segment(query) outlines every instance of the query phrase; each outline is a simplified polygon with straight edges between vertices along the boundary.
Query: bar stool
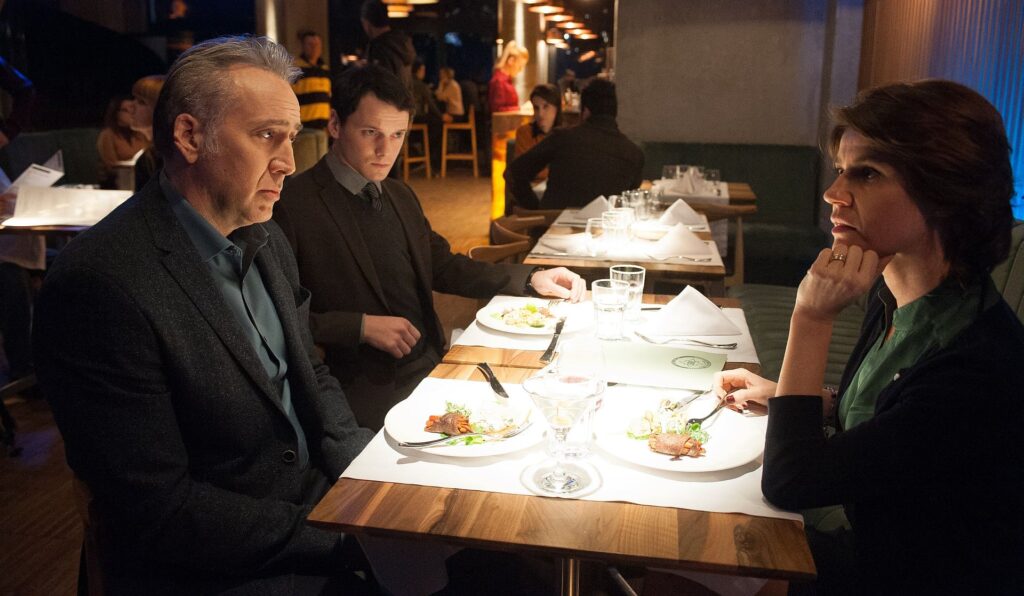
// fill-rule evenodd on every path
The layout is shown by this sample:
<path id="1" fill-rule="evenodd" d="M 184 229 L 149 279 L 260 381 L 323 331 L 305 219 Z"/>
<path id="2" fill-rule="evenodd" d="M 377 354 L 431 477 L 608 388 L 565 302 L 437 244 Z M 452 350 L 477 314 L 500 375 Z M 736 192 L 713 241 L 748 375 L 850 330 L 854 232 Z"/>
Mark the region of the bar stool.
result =
<path id="1" fill-rule="evenodd" d="M 452 160 L 472 161 L 474 177 L 479 177 L 477 150 L 477 140 L 475 120 L 475 106 L 470 104 L 466 122 L 458 122 L 445 123 L 443 126 L 442 145 L 441 174 L 442 178 L 446 177 L 447 161 Z M 469 131 L 470 135 L 472 153 L 448 153 L 448 134 L 450 130 L 457 131 Z"/>
<path id="2" fill-rule="evenodd" d="M 431 178 L 430 154 L 429 137 L 427 126 L 425 123 L 415 123 L 410 126 L 406 141 L 403 145 L 402 151 L 403 161 L 403 179 L 407 182 L 409 178 L 410 164 L 415 163 L 423 163 L 425 167 L 425 174 L 427 179 Z M 422 136 L 424 151 L 422 155 L 418 156 L 410 156 L 409 151 L 409 147 L 411 140 L 411 133 L 418 131 L 421 132 Z"/>

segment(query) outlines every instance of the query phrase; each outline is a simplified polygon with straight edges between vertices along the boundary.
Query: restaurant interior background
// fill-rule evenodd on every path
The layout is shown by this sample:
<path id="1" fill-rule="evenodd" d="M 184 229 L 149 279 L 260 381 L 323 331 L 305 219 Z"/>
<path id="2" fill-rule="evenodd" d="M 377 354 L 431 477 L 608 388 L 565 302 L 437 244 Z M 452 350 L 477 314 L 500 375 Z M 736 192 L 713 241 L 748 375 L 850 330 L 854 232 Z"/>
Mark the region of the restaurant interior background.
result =
<path id="1" fill-rule="evenodd" d="M 791 285 L 807 265 L 789 257 L 791 251 L 817 251 L 826 237 L 828 211 L 821 201 L 822 190 L 832 181 L 831 167 L 818 147 L 829 126 L 828 107 L 850 102 L 859 89 L 892 81 L 936 77 L 952 79 L 976 88 L 997 107 L 1005 119 L 1017 179 L 1016 216 L 1024 220 L 1024 0 L 543 0 L 580 18 L 594 36 L 549 35 L 548 21 L 523 0 L 410 0 L 409 16 L 394 21 L 395 27 L 409 32 L 433 82 L 440 66 L 454 66 L 458 78 L 476 80 L 484 93 L 500 43 L 513 38 L 532 50 L 528 69 L 516 80 L 522 101 L 537 82 L 554 82 L 570 67 L 584 80 L 607 69 L 619 88 L 619 128 L 645 149 L 645 178 L 659 178 L 664 163 L 704 163 L 721 170 L 722 179 L 748 182 L 757 195 L 758 212 L 745 223 L 747 281 Z M 367 41 L 358 19 L 360 0 L 0 0 L 0 54 L 34 82 L 37 94 L 30 127 L 21 139 L 37 139 L 42 152 L 54 138 L 63 138 L 68 178 L 77 183 L 96 173 L 95 137 L 110 97 L 127 92 L 138 77 L 163 72 L 172 59 L 191 44 L 216 35 L 251 32 L 270 35 L 298 54 L 297 30 L 320 31 L 332 70 L 339 72 Z M 0 543 L 21 543 L 0 553 L 0 581 L 32 581 L 44 593 L 58 593 L 75 583 L 82 529 L 70 501 L 70 478 L 57 429 L 38 399 L 21 409 L 34 413 L 18 443 L 26 448 L 18 464 L 0 470 L 0 509 L 16 513 L 0 516 Z M 10 98 L 0 91 L 0 114 L 10 109 Z M 7 151 L 0 149 L 0 166 L 6 166 Z"/>
<path id="2" fill-rule="evenodd" d="M 1024 219 L 1024 40 L 1024 1 L 767 0 L 759 3 L 740 0 L 412 0 L 402 5 L 390 0 L 394 27 L 408 31 L 433 83 L 441 66 L 455 67 L 457 80 L 475 80 L 484 98 L 494 59 L 505 41 L 514 39 L 532 51 L 529 65 L 516 81 L 523 103 L 536 83 L 554 82 L 571 67 L 582 81 L 605 70 L 619 85 L 619 128 L 645 150 L 645 178 L 655 179 L 665 163 L 698 163 L 719 169 L 723 180 L 746 180 L 758 197 L 758 212 L 745 223 L 747 282 L 795 285 L 818 247 L 827 242 L 828 210 L 819 197 L 832 178 L 832 167 L 819 148 L 829 125 L 828 106 L 850 103 L 859 89 L 892 81 L 934 77 L 954 79 L 976 88 L 996 105 L 1005 118 L 1017 179 L 1016 216 Z M 269 35 L 299 54 L 298 30 L 321 31 L 325 57 L 336 74 L 355 59 L 367 40 L 359 21 L 360 0 L 8 0 L 0 13 L 0 52 L 35 82 L 37 94 L 31 123 L 36 131 L 99 127 L 107 101 L 142 76 L 163 71 L 172 59 L 192 43 L 220 34 L 252 32 Z M 492 217 L 502 210 L 501 140 L 489 143 L 491 119 L 482 113 L 479 150 L 483 176 L 496 172 L 492 186 Z M 569 13 L 582 24 L 582 32 L 558 27 Z M 95 171 L 92 163 L 77 165 L 74 154 L 65 156 L 69 169 Z"/>

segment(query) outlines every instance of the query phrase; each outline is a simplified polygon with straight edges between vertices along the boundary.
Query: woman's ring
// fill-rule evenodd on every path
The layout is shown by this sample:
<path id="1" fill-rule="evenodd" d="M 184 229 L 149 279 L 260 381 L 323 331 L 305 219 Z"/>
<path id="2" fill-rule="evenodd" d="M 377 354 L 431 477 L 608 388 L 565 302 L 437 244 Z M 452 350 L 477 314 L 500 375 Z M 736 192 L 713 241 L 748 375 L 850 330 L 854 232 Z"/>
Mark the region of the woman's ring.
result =
<path id="1" fill-rule="evenodd" d="M 831 257 L 829 262 L 837 261 L 845 263 L 847 256 L 846 254 L 832 253 Z"/>

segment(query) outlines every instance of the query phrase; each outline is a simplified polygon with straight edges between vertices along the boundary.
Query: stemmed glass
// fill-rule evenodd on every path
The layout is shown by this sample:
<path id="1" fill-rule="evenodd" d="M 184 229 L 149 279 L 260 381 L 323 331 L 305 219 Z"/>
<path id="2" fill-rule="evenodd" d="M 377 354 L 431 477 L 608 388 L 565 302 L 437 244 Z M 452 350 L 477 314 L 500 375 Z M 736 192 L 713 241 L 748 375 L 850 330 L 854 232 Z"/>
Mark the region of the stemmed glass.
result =
<path id="1" fill-rule="evenodd" d="M 593 438 L 593 418 L 601 406 L 605 382 L 605 359 L 601 344 L 588 337 L 567 339 L 560 346 L 557 358 L 552 364 L 553 369 L 563 382 L 568 379 L 578 383 L 591 383 L 597 393 L 578 421 L 568 433 L 565 441 L 560 447 L 556 444 L 552 445 L 553 454 L 560 449 L 565 459 L 576 460 L 583 459 L 590 455 Z"/>
<path id="2" fill-rule="evenodd" d="M 526 380 L 522 386 L 531 397 L 537 409 L 543 414 L 551 429 L 549 445 L 554 460 L 524 469 L 523 480 L 527 487 L 541 494 L 577 496 L 595 489 L 600 479 L 595 468 L 584 464 L 567 462 L 566 441 L 569 433 L 591 407 L 604 389 L 604 383 L 599 377 L 598 365 L 579 368 L 568 366 L 553 366 Z"/>

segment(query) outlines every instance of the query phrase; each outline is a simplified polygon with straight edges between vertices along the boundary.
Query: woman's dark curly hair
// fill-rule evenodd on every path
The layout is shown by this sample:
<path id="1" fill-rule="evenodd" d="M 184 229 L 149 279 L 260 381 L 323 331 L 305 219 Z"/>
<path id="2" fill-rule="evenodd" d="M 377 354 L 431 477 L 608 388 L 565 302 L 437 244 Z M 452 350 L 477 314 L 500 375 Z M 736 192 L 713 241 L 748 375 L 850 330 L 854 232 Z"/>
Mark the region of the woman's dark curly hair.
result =
<path id="1" fill-rule="evenodd" d="M 966 86 L 946 80 L 925 80 L 920 82 L 891 84 L 863 91 L 853 105 L 832 110 L 835 126 L 831 133 L 829 150 L 834 158 L 844 131 L 853 129 L 868 140 L 871 158 L 891 166 L 898 172 L 903 187 L 922 213 L 928 226 L 937 231 L 946 258 L 951 264 L 950 275 L 966 282 L 989 272 L 1008 256 L 1013 220 L 1010 202 L 1014 193 L 1013 174 L 1009 158 L 1010 148 L 1000 114 L 984 97 Z"/>

